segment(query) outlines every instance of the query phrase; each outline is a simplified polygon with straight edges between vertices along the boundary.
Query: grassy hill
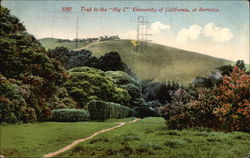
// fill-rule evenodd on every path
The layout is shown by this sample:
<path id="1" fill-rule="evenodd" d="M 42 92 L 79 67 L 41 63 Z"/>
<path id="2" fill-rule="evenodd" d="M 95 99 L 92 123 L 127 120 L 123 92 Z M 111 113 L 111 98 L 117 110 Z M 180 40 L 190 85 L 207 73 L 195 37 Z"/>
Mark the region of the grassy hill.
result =
<path id="1" fill-rule="evenodd" d="M 44 39 L 39 39 L 40 43 L 47 49 L 45 50 L 52 49 L 53 49 L 59 46 L 63 46 L 69 49 L 75 49 L 75 47 L 76 43 L 74 42 L 56 42 L 59 40 L 56 38 L 42 38 Z M 88 43 L 84 42 L 79 42 L 78 45 L 79 47 L 83 47 Z"/>
<path id="2" fill-rule="evenodd" d="M 231 64 L 234 62 L 227 60 L 221 59 L 193 52 L 170 47 L 152 43 L 148 43 L 144 51 L 136 51 L 130 40 L 115 40 L 111 41 L 105 41 L 89 45 L 85 44 L 81 47 L 92 51 L 94 56 L 99 56 L 111 51 L 117 51 L 121 56 L 123 61 L 124 61 L 130 66 L 140 79 L 153 79 L 157 81 L 177 81 L 181 83 L 187 84 L 192 82 L 197 76 L 204 76 L 215 70 L 219 66 L 227 64 Z M 41 40 L 41 43 L 47 48 L 49 44 L 49 40 Z M 64 43 L 57 43 L 57 45 L 63 45 L 69 48 L 73 48 L 66 42 Z M 50 43 L 50 46 L 56 44 L 54 43 Z"/>

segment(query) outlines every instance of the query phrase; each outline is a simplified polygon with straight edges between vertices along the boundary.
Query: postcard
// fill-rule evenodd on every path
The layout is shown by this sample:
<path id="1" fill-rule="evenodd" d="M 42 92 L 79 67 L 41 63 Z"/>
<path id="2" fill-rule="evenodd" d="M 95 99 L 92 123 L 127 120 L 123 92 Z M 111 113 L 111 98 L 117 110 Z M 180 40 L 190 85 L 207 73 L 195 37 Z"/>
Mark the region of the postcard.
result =
<path id="1" fill-rule="evenodd" d="M 249 157 L 250 135 L 250 103 L 249 0 L 239 0 L 218 1 L 210 0 L 158 0 L 154 1 L 144 0 L 1 0 L 0 45 L 0 157 L 85 157 L 102 158 L 106 157 L 193 158 L 209 158 L 213 157 L 228 158 Z"/>

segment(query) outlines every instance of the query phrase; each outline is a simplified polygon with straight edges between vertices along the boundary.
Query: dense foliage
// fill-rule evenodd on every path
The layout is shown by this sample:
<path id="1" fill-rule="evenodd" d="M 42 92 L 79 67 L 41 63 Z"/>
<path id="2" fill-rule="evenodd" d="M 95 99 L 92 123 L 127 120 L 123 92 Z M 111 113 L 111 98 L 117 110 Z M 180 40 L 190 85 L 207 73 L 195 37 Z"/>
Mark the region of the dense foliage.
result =
<path id="1" fill-rule="evenodd" d="M 70 96 L 76 100 L 82 108 L 83 107 L 84 107 L 89 101 L 94 99 L 118 103 L 123 105 L 127 105 L 131 99 L 126 89 L 120 88 L 114 83 L 113 79 L 100 70 L 88 67 L 80 67 L 71 69 L 70 68 L 69 79 L 65 84 L 65 87 L 68 89 Z"/>
<path id="2" fill-rule="evenodd" d="M 193 81 L 193 85 L 196 87 L 200 87 L 211 88 L 215 86 L 219 86 L 222 82 L 222 74 L 226 73 L 224 72 L 214 72 L 216 73 L 212 73 L 208 75 L 205 77 L 198 77 Z"/>
<path id="3" fill-rule="evenodd" d="M 243 70 L 235 66 L 232 72 L 227 75 L 223 75 L 222 83 L 218 86 L 215 85 L 211 88 L 197 87 L 195 90 L 196 95 L 189 95 L 193 93 L 182 90 L 177 90 L 173 95 L 174 100 L 171 104 L 161 107 L 161 111 L 164 117 L 167 121 L 168 127 L 175 129 L 180 129 L 200 126 L 213 128 L 217 130 L 232 131 L 241 131 L 250 132 L 250 102 L 250 75 L 245 73 Z"/>
<path id="4" fill-rule="evenodd" d="M 100 57 L 99 59 L 97 68 L 98 68 L 104 71 L 123 71 L 129 73 L 127 74 L 132 74 L 131 70 L 128 68 L 127 64 L 124 63 L 121 59 L 120 55 L 116 52 L 111 52 L 107 53 Z"/>
<path id="5" fill-rule="evenodd" d="M 103 71 L 122 71 L 127 72 L 127 73 L 132 76 L 136 76 L 135 75 L 132 71 L 121 59 L 120 55 L 116 52 L 110 52 L 103 55 L 99 58 L 97 58 L 94 56 L 92 56 L 92 52 L 85 50 L 84 49 L 75 51 L 73 50 L 68 50 L 67 48 L 63 47 L 55 47 L 57 48 L 48 50 L 48 54 L 50 57 L 55 59 L 59 61 L 65 68 L 70 69 L 70 68 L 86 66 L 95 68 L 99 69 Z"/>
<path id="6" fill-rule="evenodd" d="M 1 93 L 0 100 L 0 120 L 1 122 L 12 123 L 21 122 L 19 121 L 26 122 L 31 122 L 37 120 L 37 116 L 35 111 L 35 107 L 31 107 L 26 103 L 25 98 L 25 93 L 30 93 L 27 85 L 19 86 L 13 81 L 12 80 L 8 80 L 4 77 L 0 75 L 0 95 Z"/>
<path id="7" fill-rule="evenodd" d="M 84 66 L 97 67 L 98 63 L 98 59 L 95 57 L 93 57 L 91 52 L 87 50 L 83 50 L 75 51 L 66 49 L 68 48 L 62 47 L 56 47 L 55 49 L 49 50 L 48 49 L 48 54 L 51 58 L 55 58 L 56 60 L 60 61 L 60 62 L 66 69 L 70 69 L 71 68 Z"/>
<path id="8" fill-rule="evenodd" d="M 161 112 L 163 113 L 163 117 L 167 120 L 167 124 L 169 128 L 174 129 L 179 129 L 195 127 L 209 127 L 214 128 L 219 125 L 216 122 L 217 119 L 213 111 L 217 106 L 216 102 L 214 100 L 214 96 L 210 94 L 212 93 L 210 89 L 202 88 L 198 88 L 197 90 L 198 96 L 196 99 L 184 90 L 180 89 L 176 91 L 173 95 L 174 101 L 170 104 L 165 105 L 167 106 L 161 107 Z"/>
<path id="9" fill-rule="evenodd" d="M 132 107 L 139 106 L 143 105 L 145 101 L 142 97 L 142 92 L 141 87 L 139 82 L 132 77 L 127 74 L 127 73 L 120 71 L 107 71 L 106 74 L 111 77 L 114 81 L 114 83 L 118 85 L 121 88 L 127 90 L 131 98 L 131 99 L 128 106 Z"/>
<path id="10" fill-rule="evenodd" d="M 89 112 L 85 110 L 81 109 L 57 109 L 52 111 L 52 120 L 55 121 L 69 122 L 80 121 L 85 121 L 89 120 Z"/>
<path id="11" fill-rule="evenodd" d="M 134 108 L 135 114 L 133 114 L 137 117 L 141 118 L 150 117 L 158 117 L 160 116 L 160 112 L 158 107 L 153 107 L 149 105 L 145 105 L 140 107 L 136 107 Z"/>
<path id="12" fill-rule="evenodd" d="M 170 82 L 170 80 L 168 83 L 162 82 L 162 83 L 149 80 L 145 80 L 141 81 L 141 82 L 143 97 L 144 97 L 146 101 L 158 101 L 162 104 L 171 103 L 173 100 L 172 95 L 174 92 L 175 91 L 180 88 L 183 88 L 183 85 L 180 85 L 179 83 L 172 81 L 174 82 Z"/>
<path id="13" fill-rule="evenodd" d="M 222 125 L 223 129 L 226 129 L 230 131 L 239 130 L 246 131 L 250 132 L 250 75 L 247 75 L 244 71 L 237 67 L 234 67 L 233 71 L 228 77 L 227 75 L 223 77 L 223 83 L 218 87 L 214 89 L 216 101 L 221 105 L 214 111 L 215 113 Z"/>
<path id="14" fill-rule="evenodd" d="M 1 6 L 0 9 L 0 37 L 0 61 L 1 65 L 0 69 L 1 79 L 0 85 L 1 89 L 1 108 L 0 115 L 2 116 L 1 120 L 9 123 L 22 122 L 29 122 L 37 120 L 48 120 L 52 108 L 50 102 L 50 98 L 54 95 L 57 90 L 57 87 L 62 85 L 62 83 L 67 79 L 67 74 L 56 61 L 50 59 L 46 54 L 45 50 L 34 37 L 26 32 L 25 28 L 16 17 L 10 15 L 9 10 Z"/>
<path id="15" fill-rule="evenodd" d="M 139 81 L 130 76 L 124 72 L 120 71 L 107 71 L 106 74 L 108 74 L 115 82 L 119 87 L 124 89 L 127 90 L 131 98 L 130 102 L 129 103 L 129 107 L 133 108 L 133 109 L 135 112 L 135 116 L 138 117 L 144 118 L 145 117 L 154 117 L 159 116 L 159 108 L 161 105 L 161 104 L 158 100 L 146 101 L 143 96 L 142 91 L 142 87 Z"/>
<path id="16" fill-rule="evenodd" d="M 129 108 L 116 103 L 111 102 L 107 102 L 98 100 L 91 100 L 87 105 L 88 111 L 89 109 L 90 116 L 92 120 L 105 120 L 109 118 L 122 118 L 129 117 L 133 115 L 133 110 L 132 110 Z"/>

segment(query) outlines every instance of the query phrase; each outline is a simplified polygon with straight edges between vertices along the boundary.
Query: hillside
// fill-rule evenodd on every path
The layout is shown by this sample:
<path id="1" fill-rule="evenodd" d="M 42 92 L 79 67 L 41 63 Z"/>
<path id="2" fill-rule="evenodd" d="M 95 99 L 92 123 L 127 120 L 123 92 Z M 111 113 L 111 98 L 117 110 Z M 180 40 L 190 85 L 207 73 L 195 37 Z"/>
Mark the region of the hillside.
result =
<path id="1" fill-rule="evenodd" d="M 60 39 L 54 38 L 42 38 L 44 39 L 39 39 L 40 43 L 47 49 L 45 50 L 52 49 L 53 49 L 59 46 L 63 46 L 62 45 L 69 49 L 75 49 L 75 44 L 76 46 L 75 42 L 56 42 Z M 88 43 L 84 42 L 78 42 L 78 46 L 81 47 L 83 47 Z"/>
<path id="2" fill-rule="evenodd" d="M 215 70 L 219 66 L 232 63 L 231 61 L 226 60 L 204 55 L 197 53 L 156 44 L 152 43 L 148 43 L 146 48 L 144 52 L 138 52 L 132 44 L 130 40 L 115 40 L 111 41 L 99 42 L 95 44 L 87 45 L 81 47 L 92 51 L 95 56 L 99 56 L 111 51 L 117 51 L 121 56 L 123 61 L 129 65 L 137 75 L 141 79 L 153 79 L 157 81 L 177 81 L 181 83 L 187 84 L 192 82 L 197 76 L 202 76 L 206 75 Z M 68 47 L 68 42 L 64 43 L 57 43 Z M 44 43 L 48 42 L 42 41 L 41 43 L 46 47 Z"/>

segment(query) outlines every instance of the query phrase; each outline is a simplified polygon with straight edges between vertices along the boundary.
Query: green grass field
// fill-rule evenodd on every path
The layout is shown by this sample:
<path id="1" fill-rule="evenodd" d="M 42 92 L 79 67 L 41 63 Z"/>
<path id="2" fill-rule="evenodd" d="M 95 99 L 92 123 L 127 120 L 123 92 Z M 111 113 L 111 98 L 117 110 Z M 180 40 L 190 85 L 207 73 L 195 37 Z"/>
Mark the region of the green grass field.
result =
<path id="1" fill-rule="evenodd" d="M 216 68 L 222 65 L 229 64 L 235 64 L 231 61 L 204 55 L 197 53 L 179 49 L 152 43 L 148 43 L 144 51 L 136 51 L 136 48 L 132 44 L 130 40 L 114 40 L 112 41 L 103 41 L 105 42 L 90 45 L 87 49 L 93 52 L 93 56 L 94 55 L 98 57 L 108 52 L 115 51 L 119 52 L 121 56 L 123 61 L 128 64 L 137 75 L 141 79 L 153 79 L 157 81 L 177 81 L 180 83 L 188 84 L 192 82 L 197 76 L 204 76 L 216 70 Z M 68 42 L 58 43 L 51 42 L 47 39 L 43 39 L 39 41 L 47 48 L 51 48 L 56 46 L 61 45 L 65 46 L 69 48 L 74 48 L 74 43 L 70 43 L 70 46 Z M 79 47 L 84 47 L 89 44 L 80 45 L 79 43 Z"/>
<path id="2" fill-rule="evenodd" d="M 45 154 L 51 152 L 55 151 L 69 144 L 74 140 L 86 137 L 100 130 L 108 128 L 116 125 L 115 122 L 120 120 L 113 120 L 105 122 L 74 122 L 70 123 L 62 122 L 45 122 L 24 124 L 18 125 L 14 125 L 0 126 L 1 132 L 0 150 L 0 154 L 9 157 L 40 157 Z"/>
<path id="3" fill-rule="evenodd" d="M 165 125 L 163 118 L 146 118 L 133 124 L 130 124 L 118 129 L 105 133 L 77 146 L 73 149 L 58 156 L 61 157 L 71 157 L 75 156 L 82 157 L 91 157 L 96 158 L 111 157 L 128 157 L 139 158 L 143 157 L 158 158 L 239 158 L 246 157 L 250 149 L 250 134 L 237 132 L 229 133 L 215 132 L 205 129 L 181 130 L 183 131 L 173 130 L 168 130 Z"/>
<path id="4" fill-rule="evenodd" d="M 247 156 L 250 149 L 250 134 L 239 132 L 228 133 L 216 132 L 205 129 L 196 129 L 177 131 L 179 130 L 169 130 L 167 129 L 163 118 L 145 118 L 135 123 L 126 125 L 114 130 L 101 134 L 86 142 L 84 142 L 76 146 L 72 149 L 61 154 L 57 157 L 91 157 L 95 158 L 112 157 L 131 157 L 174 158 L 242 158 Z M 53 152 L 69 144 L 74 140 L 89 136 L 93 133 L 102 129 L 117 125 L 115 122 L 125 121 L 129 121 L 130 119 L 117 120 L 113 119 L 105 122 L 78 122 L 72 123 L 50 122 L 27 124 L 1 126 L 1 149 L 0 154 L 9 157 L 39 157 L 50 152 Z"/>

